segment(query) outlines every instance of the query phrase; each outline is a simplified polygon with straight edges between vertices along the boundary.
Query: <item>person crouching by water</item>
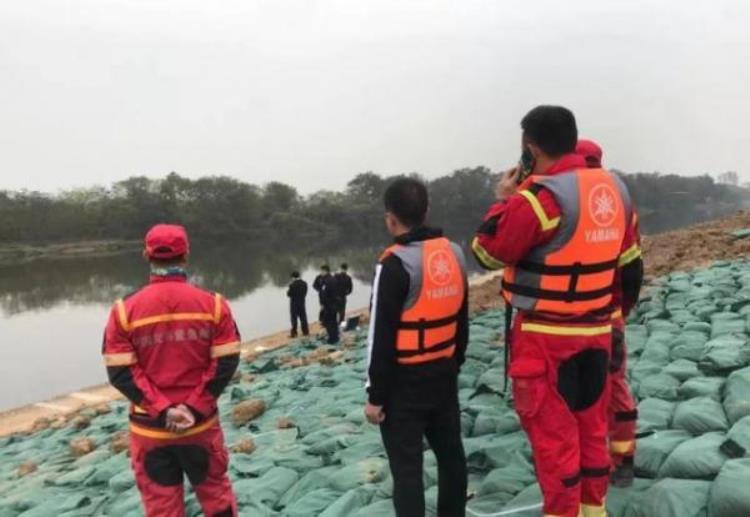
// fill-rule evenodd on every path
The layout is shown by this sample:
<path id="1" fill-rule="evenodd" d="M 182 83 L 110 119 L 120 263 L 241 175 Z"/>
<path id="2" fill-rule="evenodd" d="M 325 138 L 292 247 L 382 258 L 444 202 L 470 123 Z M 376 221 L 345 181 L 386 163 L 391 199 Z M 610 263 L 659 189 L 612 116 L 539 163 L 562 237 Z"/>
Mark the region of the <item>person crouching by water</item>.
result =
<path id="1" fill-rule="evenodd" d="M 303 335 L 308 337 L 309 331 L 306 309 L 306 297 L 308 289 L 307 283 L 301 279 L 299 271 L 294 271 L 291 275 L 292 279 L 287 290 L 287 295 L 290 300 L 290 312 L 291 328 L 290 337 L 295 338 L 298 334 L 298 324 L 300 324 Z"/>
<path id="2" fill-rule="evenodd" d="M 237 517 L 237 504 L 227 472 L 228 456 L 217 411 L 217 399 L 230 381 L 239 363 L 240 337 L 228 303 L 221 295 L 205 291 L 187 282 L 186 264 L 189 251 L 188 237 L 183 227 L 174 225 L 156 225 L 146 234 L 144 255 L 151 265 L 150 282 L 145 287 L 116 302 L 110 313 L 104 336 L 103 355 L 110 383 L 130 400 L 130 455 L 136 481 L 147 517 L 181 517 L 185 515 L 183 477 L 189 480 L 206 516 Z"/>
<path id="3" fill-rule="evenodd" d="M 438 515 L 442 517 L 465 516 L 467 469 L 461 434 L 457 381 L 459 369 L 463 363 L 468 339 L 468 290 L 463 253 L 459 247 L 442 236 L 442 231 L 424 226 L 428 205 L 428 193 L 424 184 L 416 179 L 402 178 L 393 182 L 385 191 L 385 223 L 395 242 L 382 255 L 377 265 L 373 284 L 370 328 L 368 339 L 368 370 L 366 416 L 369 422 L 379 425 L 394 481 L 393 499 L 397 517 L 422 517 L 425 513 L 423 478 L 423 440 L 425 436 L 436 456 L 438 465 Z"/>

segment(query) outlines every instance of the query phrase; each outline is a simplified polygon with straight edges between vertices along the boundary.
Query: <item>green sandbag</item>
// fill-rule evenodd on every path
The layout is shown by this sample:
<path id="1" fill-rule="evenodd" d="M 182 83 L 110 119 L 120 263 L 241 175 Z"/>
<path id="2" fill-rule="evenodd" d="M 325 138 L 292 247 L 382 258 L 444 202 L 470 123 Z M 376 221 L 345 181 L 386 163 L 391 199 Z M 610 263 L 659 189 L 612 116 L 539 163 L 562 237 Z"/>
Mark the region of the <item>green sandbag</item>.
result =
<path id="1" fill-rule="evenodd" d="M 726 438 L 725 433 L 711 432 L 681 443 L 669 456 L 660 469 L 658 474 L 658 478 L 704 479 L 709 480 L 714 478 L 728 458 L 719 450 Z"/>
<path id="2" fill-rule="evenodd" d="M 706 515 L 711 485 L 710 481 L 677 479 L 663 479 L 644 492 L 636 505 L 632 505 L 632 516 L 637 517 L 705 517 Z"/>
<path id="3" fill-rule="evenodd" d="M 498 512 L 498 508 L 502 508 L 513 499 L 513 495 L 506 492 L 497 492 L 483 495 L 478 495 L 467 502 L 467 516 L 472 517 L 475 515 L 492 515 Z"/>
<path id="4" fill-rule="evenodd" d="M 328 487 L 336 490 L 342 493 L 356 488 L 362 485 L 378 483 L 386 478 L 388 471 L 388 462 L 382 458 L 369 458 L 359 462 L 345 466 L 339 469 L 331 475 L 328 481 Z"/>
<path id="5" fill-rule="evenodd" d="M 372 433 L 372 434 L 359 436 L 357 443 L 340 451 L 333 455 L 333 463 L 340 463 L 347 465 L 355 463 L 371 457 L 385 457 L 385 451 L 382 443 L 382 439 L 379 433 Z"/>
<path id="6" fill-rule="evenodd" d="M 707 341 L 712 329 L 711 324 L 703 321 L 698 322 L 692 322 L 686 323 L 683 327 L 683 333 L 680 335 L 686 336 L 687 334 L 691 339 L 694 332 L 702 334 L 705 336 L 705 341 Z"/>
<path id="7" fill-rule="evenodd" d="M 750 459 L 727 460 L 712 486 L 708 508 L 710 517 L 747 517 L 750 513 L 750 475 Z"/>
<path id="8" fill-rule="evenodd" d="M 329 506 L 335 502 L 341 495 L 341 493 L 331 489 L 321 488 L 303 494 L 290 505 L 284 509 L 283 513 L 285 517 L 317 517 Z"/>
<path id="9" fill-rule="evenodd" d="M 675 407 L 675 403 L 668 401 L 655 398 L 649 398 L 641 401 L 638 405 L 638 419 L 637 423 L 639 432 L 643 433 L 658 430 L 665 430 L 669 428 Z"/>
<path id="10" fill-rule="evenodd" d="M 655 319 L 648 321 L 646 325 L 648 329 L 650 336 L 660 332 L 667 333 L 678 333 L 680 330 L 680 326 L 672 322 L 667 319 Z"/>
<path id="11" fill-rule="evenodd" d="M 361 487 L 356 489 L 348 491 L 331 504 L 321 513 L 319 517 L 348 517 L 354 514 L 361 509 L 369 505 L 372 500 L 374 492 L 373 490 L 365 487 Z"/>
<path id="12" fill-rule="evenodd" d="M 464 444 L 466 449 L 467 463 L 471 468 L 481 471 L 485 471 L 494 468 L 501 468 L 516 460 L 515 454 L 519 453 L 526 457 L 530 455 L 530 448 L 525 434 L 521 431 L 499 436 L 491 435 L 468 439 L 464 439 Z"/>
<path id="13" fill-rule="evenodd" d="M 635 471 L 637 476 L 647 478 L 656 478 L 660 469 L 664 462 L 674 450 L 682 443 L 693 438 L 688 432 L 680 430 L 667 430 L 663 431 L 658 431 L 648 436 L 638 439 L 637 444 L 637 453 L 635 456 Z"/>
<path id="14" fill-rule="evenodd" d="M 675 377 L 678 381 L 683 382 L 694 377 L 702 376 L 703 374 L 698 370 L 696 362 L 686 359 L 677 359 L 666 366 L 661 372 Z"/>
<path id="15" fill-rule="evenodd" d="M 705 345 L 708 341 L 707 336 L 700 332 L 696 331 L 685 331 L 672 341 L 670 345 L 671 347 L 670 356 L 672 360 L 684 359 L 688 359 L 692 361 L 698 361 L 702 356 Z"/>
<path id="16" fill-rule="evenodd" d="M 711 316 L 712 329 L 711 338 L 714 339 L 727 334 L 737 334 L 742 335 L 745 331 L 745 318 L 739 314 L 731 312 L 723 312 L 721 313 L 717 313 Z"/>
<path id="17" fill-rule="evenodd" d="M 746 416 L 735 423 L 728 432 L 726 441 L 721 445 L 721 451 L 731 458 L 740 458 L 750 456 L 750 416 Z"/>
<path id="18" fill-rule="evenodd" d="M 724 408 L 730 423 L 733 424 L 745 416 L 750 415 L 750 368 L 744 368 L 731 373 L 727 380 L 725 388 Z"/>
<path id="19" fill-rule="evenodd" d="M 648 338 L 648 329 L 643 325 L 627 325 L 625 331 L 625 339 L 630 353 L 636 354 L 642 351 Z"/>
<path id="20" fill-rule="evenodd" d="M 678 390 L 678 396 L 682 399 L 688 399 L 703 396 L 707 396 L 717 401 L 721 401 L 721 395 L 726 379 L 722 377 L 696 377 L 688 380 L 683 383 Z"/>
<path id="21" fill-rule="evenodd" d="M 673 415 L 672 426 L 675 429 L 689 431 L 693 436 L 712 431 L 727 431 L 729 425 L 722 405 L 717 401 L 709 397 L 697 397 L 678 404 Z"/>
<path id="22" fill-rule="evenodd" d="M 328 486 L 329 478 L 340 468 L 337 466 L 328 466 L 308 472 L 301 477 L 292 487 L 283 494 L 279 501 L 279 505 L 283 507 L 287 507 L 291 505 L 305 494 Z"/>
<path id="23" fill-rule="evenodd" d="M 542 504 L 542 497 L 540 488 L 538 482 L 526 488 L 503 507 L 501 511 L 506 512 L 514 517 L 537 517 L 541 514 Z"/>
<path id="24" fill-rule="evenodd" d="M 530 464 L 522 465 L 516 464 L 512 464 L 505 467 L 492 470 L 483 480 L 477 492 L 477 496 L 487 496 L 492 494 L 503 493 L 509 496 L 505 503 L 525 488 L 534 483 L 535 479 L 533 468 Z"/>
<path id="25" fill-rule="evenodd" d="M 644 492 L 654 485 L 655 481 L 651 479 L 635 478 L 632 486 L 625 488 L 618 488 L 614 486 L 610 486 L 607 492 L 606 503 L 606 508 L 608 513 L 608 517 L 625 517 L 632 516 L 631 505 L 640 501 Z"/>
<path id="26" fill-rule="evenodd" d="M 742 368 L 750 364 L 750 342 L 744 338 L 733 335 L 713 339 L 706 344 L 698 364 L 699 369 L 709 375 L 726 375 L 730 372 L 737 369 Z"/>
<path id="27" fill-rule="evenodd" d="M 234 482 L 234 490 L 237 497 L 238 503 L 251 504 L 260 502 L 270 507 L 275 507 L 285 492 L 291 488 L 299 479 L 299 474 L 293 470 L 281 467 L 276 467 L 268 472 L 260 478 L 256 478 L 244 479 Z"/>
<path id="28" fill-rule="evenodd" d="M 515 411 L 508 410 L 501 412 L 494 414 L 488 411 L 479 413 L 476 418 L 470 435 L 475 437 L 490 434 L 508 434 L 520 430 L 520 421 Z"/>
<path id="29" fill-rule="evenodd" d="M 646 378 L 642 380 L 639 386 L 638 395 L 641 399 L 652 397 L 664 400 L 675 401 L 678 397 L 677 392 L 681 382 L 674 377 L 665 373 L 661 373 Z"/>
<path id="30" fill-rule="evenodd" d="M 352 515 L 352 517 L 395 517 L 395 512 L 392 500 L 388 499 L 383 499 L 374 501 L 369 505 L 361 509 Z"/>
<path id="31" fill-rule="evenodd" d="M 127 491 L 135 486 L 135 480 L 133 472 L 131 468 L 125 468 L 120 472 L 111 478 L 108 483 L 109 488 L 116 494 Z"/>
<path id="32" fill-rule="evenodd" d="M 105 507 L 104 511 L 105 515 L 116 517 L 136 514 L 143 515 L 141 498 L 139 493 L 135 487 L 132 487 L 131 489 L 118 495 L 110 501 L 108 506 Z"/>

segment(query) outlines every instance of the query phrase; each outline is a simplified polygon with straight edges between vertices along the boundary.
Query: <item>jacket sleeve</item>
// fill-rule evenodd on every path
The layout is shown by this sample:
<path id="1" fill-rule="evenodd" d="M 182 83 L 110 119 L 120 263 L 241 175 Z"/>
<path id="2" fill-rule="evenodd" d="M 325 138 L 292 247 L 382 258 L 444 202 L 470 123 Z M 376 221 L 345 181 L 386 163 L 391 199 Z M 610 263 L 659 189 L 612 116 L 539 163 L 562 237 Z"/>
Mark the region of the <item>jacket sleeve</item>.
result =
<path id="1" fill-rule="evenodd" d="M 377 266 L 373 284 L 369 334 L 368 335 L 368 372 L 367 389 L 369 402 L 375 405 L 381 406 L 385 404 L 396 371 L 396 338 L 404 301 L 408 293 L 409 285 L 409 277 L 398 258 L 394 256 L 390 256 Z"/>
<path id="2" fill-rule="evenodd" d="M 547 190 L 533 186 L 509 197 L 507 201 L 496 203 L 488 211 L 472 242 L 472 251 L 480 266 L 486 269 L 494 270 L 501 269 L 504 264 L 515 264 L 524 258 L 533 248 L 549 241 L 556 232 L 560 222 L 561 211 L 554 198 Z"/>
<path id="3" fill-rule="evenodd" d="M 111 311 L 104 335 L 103 344 L 103 356 L 107 371 L 109 382 L 129 400 L 143 409 L 153 418 L 158 418 L 162 412 L 174 404 L 165 396 L 151 381 L 138 363 L 138 357 L 126 330 L 122 328 L 118 314 L 119 310 L 125 310 L 120 301 Z"/>
<path id="4" fill-rule="evenodd" d="M 208 416 L 214 412 L 216 401 L 231 380 L 239 364 L 240 352 L 240 335 L 228 304 L 224 298 L 220 296 L 218 311 L 220 311 L 211 345 L 210 362 L 203 374 L 200 382 L 189 396 L 185 403 L 202 416 Z"/>
<path id="5" fill-rule="evenodd" d="M 460 311 L 458 315 L 456 337 L 456 358 L 459 368 L 462 366 L 465 360 L 465 355 L 469 339 L 469 314 L 468 307 L 469 295 L 468 282 L 466 282 L 466 286 L 464 298 Z"/>
<path id="6" fill-rule="evenodd" d="M 620 257 L 618 263 L 622 296 L 622 307 L 623 315 L 627 316 L 638 301 L 643 280 L 644 272 L 638 216 L 634 208 L 631 221 L 626 232 Z"/>
<path id="7" fill-rule="evenodd" d="M 348 296 L 349 295 L 353 292 L 353 282 L 351 276 L 347 275 L 346 278 L 346 290 L 345 294 Z"/>

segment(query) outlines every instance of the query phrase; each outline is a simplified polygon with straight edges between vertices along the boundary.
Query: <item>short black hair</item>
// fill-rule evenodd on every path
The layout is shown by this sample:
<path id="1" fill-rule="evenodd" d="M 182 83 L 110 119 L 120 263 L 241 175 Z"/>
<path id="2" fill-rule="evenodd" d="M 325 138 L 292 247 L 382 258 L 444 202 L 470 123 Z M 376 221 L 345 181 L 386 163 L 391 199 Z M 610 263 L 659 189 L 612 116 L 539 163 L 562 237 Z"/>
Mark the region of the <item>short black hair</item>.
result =
<path id="1" fill-rule="evenodd" d="M 568 109 L 562 106 L 542 105 L 534 108 L 525 115 L 521 122 L 524 138 L 538 146 L 546 154 L 552 157 L 558 157 L 575 151 L 578 138 L 577 126 L 574 114 Z"/>
<path id="2" fill-rule="evenodd" d="M 330 272 L 330 268 L 329 265 L 325 264 L 321 266 L 321 270 L 328 272 Z"/>
<path id="3" fill-rule="evenodd" d="M 342 263 L 340 267 L 341 267 L 341 269 L 346 271 L 347 269 L 348 271 L 348 264 L 346 263 Z"/>
<path id="4" fill-rule="evenodd" d="M 294 278 L 299 278 L 300 276 L 300 272 L 298 271 L 294 271 L 291 273 L 291 277 Z"/>
<path id="5" fill-rule="evenodd" d="M 384 204 L 387 211 L 392 213 L 404 225 L 411 228 L 419 226 L 423 224 L 425 220 L 428 208 L 428 194 L 427 189 L 424 183 L 414 178 L 399 178 L 392 182 L 385 191 L 384 196 Z"/>

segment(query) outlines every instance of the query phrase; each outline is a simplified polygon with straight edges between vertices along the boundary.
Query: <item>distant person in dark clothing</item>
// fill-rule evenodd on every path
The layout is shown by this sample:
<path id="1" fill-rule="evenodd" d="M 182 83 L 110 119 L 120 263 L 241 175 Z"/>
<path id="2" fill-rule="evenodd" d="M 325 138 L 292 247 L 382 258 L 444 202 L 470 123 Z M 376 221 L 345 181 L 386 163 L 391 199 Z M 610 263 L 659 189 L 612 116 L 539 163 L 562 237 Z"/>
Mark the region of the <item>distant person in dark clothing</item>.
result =
<path id="1" fill-rule="evenodd" d="M 322 277 L 319 293 L 320 297 L 320 321 L 326 330 L 329 344 L 336 344 L 339 340 L 339 327 L 337 318 L 339 310 L 339 297 L 336 279 L 331 274 Z"/>
<path id="2" fill-rule="evenodd" d="M 301 326 L 301 329 L 304 336 L 309 336 L 309 331 L 305 301 L 308 289 L 307 283 L 301 279 L 299 271 L 294 271 L 291 276 L 292 278 L 288 288 L 287 295 L 290 300 L 290 308 L 291 330 L 290 337 L 297 337 L 298 321 Z"/>
<path id="3" fill-rule="evenodd" d="M 323 301 L 323 288 L 328 279 L 331 278 L 330 268 L 326 263 L 320 267 L 320 272 L 314 280 L 313 285 L 313 289 L 318 292 L 319 296 L 319 300 L 322 309 Z"/>
<path id="4" fill-rule="evenodd" d="M 338 301 L 339 306 L 338 309 L 338 324 L 346 320 L 346 315 L 347 297 L 353 292 L 353 283 L 348 271 L 348 264 L 342 262 L 341 269 L 335 276 L 339 300 Z"/>

